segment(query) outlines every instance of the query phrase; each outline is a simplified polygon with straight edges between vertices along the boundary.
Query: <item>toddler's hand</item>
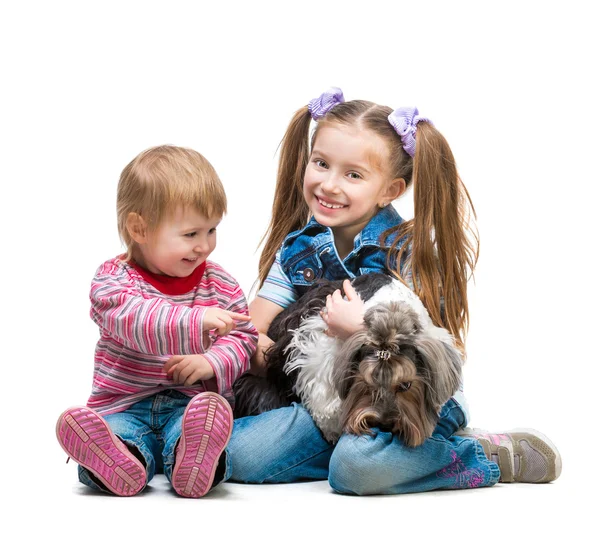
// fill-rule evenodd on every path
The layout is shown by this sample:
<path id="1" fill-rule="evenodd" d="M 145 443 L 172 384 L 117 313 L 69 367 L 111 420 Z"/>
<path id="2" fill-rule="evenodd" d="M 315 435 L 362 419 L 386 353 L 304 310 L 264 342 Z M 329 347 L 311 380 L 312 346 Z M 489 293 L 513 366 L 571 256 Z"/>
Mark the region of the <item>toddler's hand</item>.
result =
<path id="1" fill-rule="evenodd" d="M 204 356 L 200 355 L 177 355 L 170 358 L 164 365 L 164 369 L 168 376 L 172 379 L 174 383 L 180 385 L 191 386 L 199 381 L 205 381 L 215 377 L 213 368 Z"/>
<path id="2" fill-rule="evenodd" d="M 360 297 L 352 286 L 349 280 L 343 281 L 343 288 L 347 299 L 343 298 L 340 290 L 336 290 L 332 295 L 328 295 L 326 303 L 326 308 L 321 313 L 322 318 L 328 326 L 327 334 L 342 339 L 346 339 L 364 327 L 364 304 Z"/>
<path id="3" fill-rule="evenodd" d="M 251 316 L 211 307 L 205 311 L 203 321 L 203 331 L 215 329 L 218 336 L 223 336 L 229 334 L 235 327 L 237 321 L 247 322 L 251 320 Z"/>

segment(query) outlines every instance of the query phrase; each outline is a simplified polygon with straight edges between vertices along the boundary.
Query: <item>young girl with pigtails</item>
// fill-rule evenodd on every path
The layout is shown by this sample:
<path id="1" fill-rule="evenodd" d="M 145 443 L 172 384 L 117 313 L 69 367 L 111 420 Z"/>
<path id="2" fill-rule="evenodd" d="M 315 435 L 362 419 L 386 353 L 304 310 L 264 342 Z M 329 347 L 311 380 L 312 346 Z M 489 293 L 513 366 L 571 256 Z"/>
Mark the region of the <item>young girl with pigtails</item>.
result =
<path id="1" fill-rule="evenodd" d="M 250 306 L 251 319 L 260 333 L 259 347 L 253 363 L 253 371 L 260 374 L 264 351 L 271 343 L 265 332 L 276 315 L 300 296 L 318 279 L 350 279 L 366 273 L 385 272 L 402 280 L 418 294 L 435 325 L 446 328 L 454 336 L 458 347 L 464 351 L 469 314 L 466 285 L 478 258 L 478 238 L 470 223 L 475 213 L 468 193 L 459 176 L 449 144 L 429 119 L 420 116 L 416 108 L 393 109 L 362 100 L 345 101 L 341 89 L 332 88 L 296 112 L 283 139 L 272 217 L 260 263 L 260 290 Z M 374 428 L 372 437 L 343 434 L 335 446 L 327 442 L 303 406 L 299 404 L 236 420 L 228 451 L 227 478 L 241 482 L 285 482 L 326 479 L 337 492 L 356 495 L 405 493 L 438 489 L 485 487 L 501 482 L 550 482 L 561 474 L 561 458 L 553 443 L 537 431 L 525 430 L 495 434 L 483 431 L 476 433 L 466 428 L 468 414 L 461 390 L 441 409 L 439 422 L 431 438 L 417 448 L 406 447 L 399 436 Z M 363 303 L 346 280 L 343 294 L 338 291 L 328 299 L 324 317 L 331 334 L 344 339 L 362 327 Z M 414 219 L 404 221 L 390 204 L 414 184 Z M 316 120 L 316 128 L 309 138 L 311 122 Z"/>

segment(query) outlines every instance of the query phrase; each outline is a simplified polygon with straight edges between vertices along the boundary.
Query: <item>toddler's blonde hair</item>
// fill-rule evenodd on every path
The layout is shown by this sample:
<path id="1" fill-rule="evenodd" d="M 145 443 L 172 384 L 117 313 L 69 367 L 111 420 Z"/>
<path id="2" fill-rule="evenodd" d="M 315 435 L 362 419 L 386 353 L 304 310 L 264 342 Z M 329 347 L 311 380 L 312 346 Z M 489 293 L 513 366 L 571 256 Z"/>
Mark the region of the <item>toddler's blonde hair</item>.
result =
<path id="1" fill-rule="evenodd" d="M 130 213 L 135 213 L 142 217 L 150 231 L 155 231 L 166 217 L 180 208 L 191 208 L 206 217 L 219 217 L 226 213 L 227 204 L 225 192 L 217 173 L 205 157 L 191 149 L 169 145 L 162 145 L 145 150 L 134 158 L 122 171 L 117 189 L 117 215 L 119 235 L 127 248 L 127 260 L 131 259 L 134 242 L 127 229 L 127 220 Z"/>

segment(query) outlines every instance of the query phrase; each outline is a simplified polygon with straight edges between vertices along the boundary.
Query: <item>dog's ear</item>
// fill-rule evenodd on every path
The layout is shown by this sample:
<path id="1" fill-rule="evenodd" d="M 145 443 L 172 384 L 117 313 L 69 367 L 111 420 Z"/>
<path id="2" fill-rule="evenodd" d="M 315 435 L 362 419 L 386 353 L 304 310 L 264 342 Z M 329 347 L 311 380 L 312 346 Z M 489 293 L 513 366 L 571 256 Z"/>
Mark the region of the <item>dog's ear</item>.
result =
<path id="1" fill-rule="evenodd" d="M 361 330 L 345 340 L 337 354 L 334 363 L 332 375 L 332 379 L 335 384 L 338 393 L 341 399 L 345 399 L 349 392 L 353 382 L 354 376 L 357 371 L 359 362 L 362 358 L 361 353 L 367 340 L 367 333 Z"/>
<path id="2" fill-rule="evenodd" d="M 426 390 L 426 396 L 437 410 L 450 399 L 460 386 L 462 362 L 462 358 L 458 350 L 443 341 L 422 335 L 418 337 L 415 344 L 426 375 L 425 383 L 430 383 Z"/>

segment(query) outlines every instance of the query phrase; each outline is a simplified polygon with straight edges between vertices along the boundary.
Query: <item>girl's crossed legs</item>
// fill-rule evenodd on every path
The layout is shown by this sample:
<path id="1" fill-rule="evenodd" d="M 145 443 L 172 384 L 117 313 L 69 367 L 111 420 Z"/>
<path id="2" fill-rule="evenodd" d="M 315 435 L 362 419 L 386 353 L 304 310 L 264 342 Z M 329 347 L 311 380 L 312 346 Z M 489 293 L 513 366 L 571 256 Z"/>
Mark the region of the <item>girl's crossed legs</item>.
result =
<path id="1" fill-rule="evenodd" d="M 251 483 L 277 483 L 328 479 L 332 488 L 341 493 L 358 495 L 407 493 L 439 489 L 484 487 L 494 485 L 500 479 L 500 471 L 497 464 L 487 459 L 483 447 L 476 439 L 461 437 L 452 434 L 464 426 L 465 420 L 462 410 L 452 398 L 442 409 L 439 422 L 432 437 L 416 448 L 407 447 L 397 436 L 375 429 L 372 436 L 343 435 L 335 446 L 325 440 L 306 409 L 297 404 L 252 417 L 236 419 L 231 440 L 227 449 L 228 459 L 226 478 L 233 481 Z"/>

